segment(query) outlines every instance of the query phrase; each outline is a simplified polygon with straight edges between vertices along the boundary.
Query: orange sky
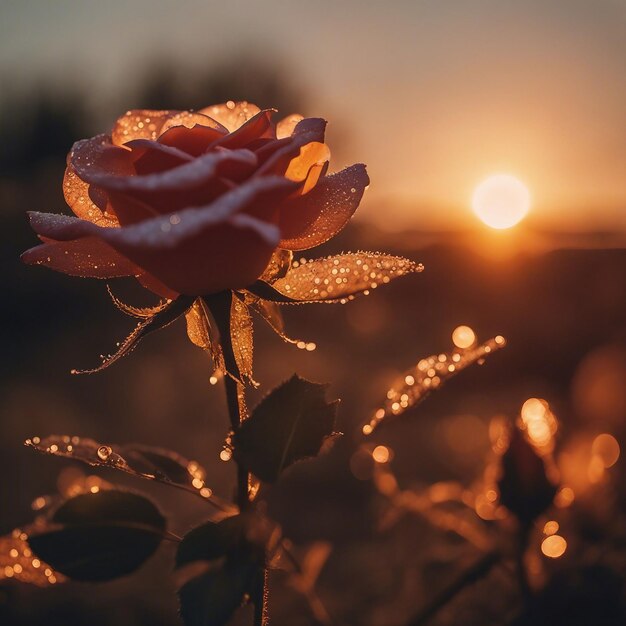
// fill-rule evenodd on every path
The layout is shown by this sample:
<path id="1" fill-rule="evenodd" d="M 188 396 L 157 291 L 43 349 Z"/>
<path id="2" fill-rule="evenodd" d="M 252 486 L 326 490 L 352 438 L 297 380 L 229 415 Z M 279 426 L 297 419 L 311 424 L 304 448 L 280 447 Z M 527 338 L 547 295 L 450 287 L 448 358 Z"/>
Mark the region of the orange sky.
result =
<path id="1" fill-rule="evenodd" d="M 4 0 L 0 9 L 0 76 L 19 74 L 22 81 L 58 74 L 60 82 L 86 78 L 94 98 L 103 98 L 122 81 L 132 81 L 150 57 L 172 55 L 180 65 L 218 62 L 243 48 L 278 59 L 309 98 L 309 111 L 331 119 L 330 142 L 336 156 L 335 167 L 353 161 L 367 162 L 373 182 L 362 214 L 380 222 L 384 206 L 384 226 L 446 227 L 473 222 L 468 202 L 475 184 L 494 170 L 517 174 L 531 189 L 534 204 L 530 219 L 538 225 L 566 230 L 592 228 L 626 229 L 626 2 L 622 0 L 411 0 L 391 2 L 356 0 L 213 2 L 199 0 L 71 1 Z M 345 148 L 339 145 L 340 137 L 348 137 Z"/>

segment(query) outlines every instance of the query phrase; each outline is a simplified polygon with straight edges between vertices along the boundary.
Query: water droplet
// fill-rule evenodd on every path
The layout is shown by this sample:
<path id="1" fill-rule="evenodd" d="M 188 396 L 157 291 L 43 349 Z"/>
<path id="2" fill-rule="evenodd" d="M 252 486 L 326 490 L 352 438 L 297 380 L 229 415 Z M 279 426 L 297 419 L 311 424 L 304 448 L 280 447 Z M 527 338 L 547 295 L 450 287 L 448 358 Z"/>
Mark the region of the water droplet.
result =
<path id="1" fill-rule="evenodd" d="M 97 455 L 100 460 L 105 461 L 109 458 L 112 452 L 112 451 L 111 447 L 102 445 L 104 446 L 99 447 L 97 451 Z"/>

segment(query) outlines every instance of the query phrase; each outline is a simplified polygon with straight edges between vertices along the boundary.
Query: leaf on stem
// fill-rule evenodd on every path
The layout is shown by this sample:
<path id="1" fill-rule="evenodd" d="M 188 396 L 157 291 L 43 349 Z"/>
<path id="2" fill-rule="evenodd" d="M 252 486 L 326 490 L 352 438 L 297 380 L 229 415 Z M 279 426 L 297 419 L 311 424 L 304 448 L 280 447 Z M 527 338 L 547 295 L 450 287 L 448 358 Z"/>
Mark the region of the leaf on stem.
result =
<path id="1" fill-rule="evenodd" d="M 207 522 L 193 529 L 183 537 L 176 554 L 176 568 L 181 567 L 195 561 L 209 561 L 218 559 L 225 556 L 231 551 L 244 544 L 245 538 L 245 530 L 246 518 L 241 515 L 235 515 L 216 522 Z"/>
<path id="2" fill-rule="evenodd" d="M 233 294 L 231 308 L 231 331 L 230 329 L 232 348 L 239 373 L 240 380 L 247 382 L 255 386 L 259 386 L 253 378 L 253 321 L 247 305 L 243 301 L 237 294 Z"/>
<path id="3" fill-rule="evenodd" d="M 443 383 L 471 365 L 475 363 L 481 364 L 486 357 L 507 345 L 503 336 L 497 336 L 480 345 L 464 349 L 456 349 L 452 352 L 429 356 L 419 361 L 416 365 L 402 374 L 389 389 L 384 403 L 374 414 L 369 423 L 363 427 L 363 434 L 368 435 L 374 432 L 380 424 L 403 414 L 406 410 L 419 404 L 433 391 L 441 387 Z"/>
<path id="4" fill-rule="evenodd" d="M 112 490 L 80 495 L 67 501 L 56 510 L 46 528 L 28 537 L 28 543 L 35 555 L 69 578 L 81 581 L 106 581 L 131 573 L 146 561 L 157 549 L 165 533 L 166 521 L 154 504 L 144 497 L 128 492 Z"/>
<path id="5" fill-rule="evenodd" d="M 291 266 L 293 255 L 292 250 L 279 249 L 275 250 L 266 268 L 260 278 L 260 280 L 270 283 L 285 276 Z"/>
<path id="6" fill-rule="evenodd" d="M 112 291 L 111 287 L 107 284 L 107 290 L 113 302 L 118 309 L 129 316 L 139 319 L 146 319 L 162 311 L 172 300 L 162 300 L 156 305 L 152 307 L 136 307 L 128 304 L 117 298 Z"/>
<path id="7" fill-rule="evenodd" d="M 387 254 L 368 252 L 356 252 L 343 254 L 317 259 L 295 261 L 283 277 L 273 281 L 269 290 L 263 281 L 258 281 L 248 290 L 260 297 L 272 301 L 283 303 L 339 302 L 344 303 L 352 299 L 359 294 L 367 295 L 370 291 L 396 278 L 423 270 L 423 266 L 407 259 Z"/>
<path id="8" fill-rule="evenodd" d="M 227 374 L 240 383 L 249 383 L 255 386 L 257 385 L 253 378 L 253 322 L 247 305 L 238 294 L 231 291 L 224 291 L 203 298 L 204 303 L 216 324 L 219 335 L 219 342 L 223 359 L 223 366 Z"/>
<path id="9" fill-rule="evenodd" d="M 198 298 L 190 309 L 186 312 L 187 332 L 189 338 L 193 344 L 206 351 L 210 356 L 213 362 L 215 369 L 223 373 L 224 369 L 224 358 L 219 340 L 216 336 L 216 331 L 211 324 L 209 312 L 206 304 L 203 299 Z"/>
<path id="10" fill-rule="evenodd" d="M 244 602 L 244 598 L 250 591 L 259 572 L 259 565 L 247 560 L 237 552 L 226 557 L 218 564 L 183 585 L 178 592 L 181 616 L 185 626 L 224 626 L 228 624 L 233 614 Z"/>
<path id="11" fill-rule="evenodd" d="M 183 539 L 177 551 L 176 559 L 177 575 L 181 584 L 179 591 L 180 611 L 185 626 L 223 626 L 228 623 L 234 612 L 243 604 L 246 594 L 250 593 L 264 562 L 264 550 L 247 539 L 247 528 L 250 520 L 250 516 L 238 515 L 223 520 L 217 523 L 208 522 L 190 531 Z"/>
<path id="12" fill-rule="evenodd" d="M 36 437 L 26 440 L 25 445 L 43 453 L 80 461 L 91 466 L 109 467 L 143 478 L 185 489 L 210 501 L 214 500 L 211 488 L 207 487 L 204 481 L 206 472 L 197 462 L 191 461 L 172 451 L 160 448 L 138 444 L 104 444 L 89 438 L 54 435 L 42 438 Z"/>
<path id="13" fill-rule="evenodd" d="M 338 401 L 328 402 L 324 399 L 327 385 L 312 383 L 295 375 L 267 395 L 235 433 L 233 439 L 235 459 L 264 482 L 275 482 L 285 468 L 296 462 L 317 455 L 326 440 L 333 435 Z"/>
<path id="14" fill-rule="evenodd" d="M 119 346 L 117 352 L 105 358 L 100 366 L 96 368 L 88 370 L 72 370 L 72 374 L 88 374 L 101 371 L 114 363 L 124 356 L 132 352 L 142 338 L 155 331 L 162 329 L 174 321 L 189 309 L 193 303 L 193 298 L 186 296 L 180 296 L 175 300 L 171 301 L 156 313 L 142 321 Z"/>

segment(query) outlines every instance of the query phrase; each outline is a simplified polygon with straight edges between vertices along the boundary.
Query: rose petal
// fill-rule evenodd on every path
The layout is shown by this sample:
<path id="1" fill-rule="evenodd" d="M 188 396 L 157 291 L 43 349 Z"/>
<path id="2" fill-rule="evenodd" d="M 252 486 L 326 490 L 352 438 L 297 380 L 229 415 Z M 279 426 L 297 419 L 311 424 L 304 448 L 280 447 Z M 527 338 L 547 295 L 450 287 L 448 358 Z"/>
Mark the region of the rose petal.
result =
<path id="1" fill-rule="evenodd" d="M 259 169 L 275 154 L 280 150 L 288 146 L 292 146 L 294 139 L 291 137 L 284 138 L 266 141 L 257 147 L 253 148 L 250 145 L 249 148 L 254 150 L 258 160 Z"/>
<path id="2" fill-rule="evenodd" d="M 188 128 L 184 126 L 176 126 L 171 128 L 162 134 L 157 140 L 164 145 L 173 146 L 193 156 L 198 156 L 207 150 L 208 147 L 211 143 L 224 136 L 224 132 L 217 129 L 202 125 L 197 124 L 192 128 Z"/>
<path id="3" fill-rule="evenodd" d="M 329 166 L 329 162 L 327 160 L 312 164 L 298 192 L 295 193 L 298 195 L 303 195 L 308 193 L 316 186 L 319 179 L 325 177 Z"/>
<path id="4" fill-rule="evenodd" d="M 225 127 L 231 132 L 235 131 L 247 121 L 260 112 L 260 108 L 255 105 L 245 101 L 237 102 L 230 101 L 226 103 L 213 105 L 199 110 L 198 113 L 206 115 L 217 121 Z"/>
<path id="5" fill-rule="evenodd" d="M 126 237 L 126 228 L 118 230 L 125 235 L 113 244 L 169 288 L 183 294 L 196 295 L 213 293 L 227 289 L 242 288 L 253 282 L 264 269 L 280 237 L 277 227 L 245 214 L 236 214 L 225 219 L 206 222 L 192 232 L 174 248 L 169 247 L 167 238 L 160 237 L 158 232 L 150 233 L 145 231 L 139 235 L 140 240 L 133 240 L 133 232 Z"/>
<path id="6" fill-rule="evenodd" d="M 171 300 L 176 299 L 180 294 L 165 285 L 155 277 L 146 272 L 145 272 L 135 276 L 140 284 L 154 293 L 164 298 Z"/>
<path id="7" fill-rule="evenodd" d="M 82 180 L 88 183 L 95 183 L 96 176 L 117 177 L 131 176 L 135 174 L 131 150 L 113 145 L 109 137 L 102 134 L 88 139 L 78 141 L 73 145 L 67 158 L 68 163 Z"/>
<path id="8" fill-rule="evenodd" d="M 150 139 L 155 140 L 158 136 L 165 122 L 170 118 L 178 114 L 180 111 L 147 110 L 140 109 L 128 111 L 116 121 L 111 133 L 112 143 L 115 145 L 120 146 L 132 140 L 139 139 Z"/>
<path id="9" fill-rule="evenodd" d="M 166 171 L 140 176 L 112 176 L 95 170 L 83 172 L 81 176 L 109 193 L 112 208 L 122 224 L 134 223 L 142 215 L 134 204 L 126 199 L 130 198 L 143 204 L 149 213 L 166 214 L 191 206 L 199 206 L 209 203 L 228 189 L 228 183 L 219 179 L 241 180 L 254 171 L 257 161 L 253 151 L 243 150 L 220 150 L 205 154 L 189 162 Z"/>
<path id="10" fill-rule="evenodd" d="M 300 154 L 301 148 L 312 142 L 323 143 L 326 121 L 318 118 L 309 118 L 300 121 L 297 125 L 293 135 L 289 138 L 280 139 L 264 147 L 257 152 L 260 166 L 255 175 L 284 174 L 292 160 Z"/>
<path id="11" fill-rule="evenodd" d="M 142 270 L 99 238 L 92 236 L 70 241 L 50 241 L 30 249 L 23 253 L 21 257 L 25 263 L 35 265 L 43 265 L 57 271 L 74 276 L 100 278 L 110 278 L 136 275 Z"/>
<path id="12" fill-rule="evenodd" d="M 276 131 L 276 135 L 278 139 L 288 137 L 292 135 L 297 124 L 305 118 L 299 114 L 292 114 L 280 120 L 277 124 Z"/>
<path id="13" fill-rule="evenodd" d="M 234 149 L 242 148 L 246 147 L 254 141 L 265 138 L 275 139 L 275 133 L 271 119 L 271 117 L 275 110 L 269 109 L 260 112 L 247 121 L 236 130 L 212 143 L 209 150 L 219 146 L 223 148 Z"/>
<path id="14" fill-rule="evenodd" d="M 280 237 L 279 228 L 256 216 L 269 217 L 284 198 L 294 191 L 294 183 L 281 177 L 266 177 L 252 180 L 225 194 L 208 207 L 187 209 L 172 215 L 149 219 L 133 225 L 120 228 L 100 228 L 86 221 L 70 217 L 36 213 L 31 213 L 31 224 L 38 235 L 58 240 L 72 240 L 87 237 L 98 237 L 171 289 L 179 293 L 194 295 L 208 294 L 225 289 L 242 288 L 250 284 L 263 272 Z"/>
<path id="15" fill-rule="evenodd" d="M 327 124 L 326 120 L 319 118 L 304 118 L 294 127 L 293 135 L 307 134 L 314 134 L 316 139 L 310 139 L 324 143 L 325 131 Z"/>
<path id="16" fill-rule="evenodd" d="M 132 150 L 131 156 L 137 174 L 142 175 L 164 171 L 176 167 L 192 160 L 191 155 L 181 149 L 160 143 L 156 141 L 145 139 L 132 140 L 124 145 Z"/>
<path id="17" fill-rule="evenodd" d="M 323 177 L 310 192 L 300 197 L 286 201 L 280 208 L 281 248 L 296 250 L 307 249 L 321 244 L 335 235 L 344 227 L 358 207 L 365 189 L 370 184 L 364 164 L 356 164 L 330 176 Z"/>
<path id="18" fill-rule="evenodd" d="M 67 203 L 77 217 L 90 221 L 100 226 L 117 226 L 118 222 L 115 216 L 106 213 L 107 199 L 105 193 L 93 186 L 80 179 L 71 166 L 68 166 L 65 171 L 63 183 L 63 190 L 65 199 Z"/>
<path id="19" fill-rule="evenodd" d="M 326 144 L 317 142 L 310 142 L 301 147 L 298 155 L 291 160 L 284 174 L 287 179 L 299 182 L 307 181 L 301 193 L 306 193 L 315 186 L 322 168 L 330 159 L 330 150 Z M 309 175 L 313 170 L 314 176 Z"/>
<path id="20" fill-rule="evenodd" d="M 192 129 L 198 125 L 209 128 L 216 131 L 220 134 L 227 135 L 230 130 L 213 118 L 200 112 L 192 111 L 180 111 L 172 114 L 166 119 L 161 128 L 159 139 L 169 130 L 174 127 L 178 127 Z"/>
<path id="21" fill-rule="evenodd" d="M 118 223 L 122 226 L 126 226 L 147 219 L 157 216 L 169 210 L 160 211 L 140 199 L 126 193 L 114 191 L 107 192 L 108 198 L 108 211 L 116 216 Z"/>
<path id="22" fill-rule="evenodd" d="M 103 189 L 127 192 L 133 191 L 159 193 L 167 191 L 179 191 L 204 185 L 213 178 L 219 175 L 236 176 L 240 171 L 248 172 L 255 168 L 257 160 L 253 152 L 245 149 L 239 150 L 222 150 L 208 153 L 172 169 L 162 172 L 140 176 L 110 174 L 99 168 L 76 170 L 83 180 L 97 185 Z"/>

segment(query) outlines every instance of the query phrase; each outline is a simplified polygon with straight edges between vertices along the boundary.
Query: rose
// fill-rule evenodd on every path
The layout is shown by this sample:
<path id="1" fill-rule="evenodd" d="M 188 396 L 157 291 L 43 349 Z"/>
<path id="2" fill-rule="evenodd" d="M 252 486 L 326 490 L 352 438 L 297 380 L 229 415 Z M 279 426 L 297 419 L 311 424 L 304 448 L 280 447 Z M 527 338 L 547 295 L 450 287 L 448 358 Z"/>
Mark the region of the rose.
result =
<path id="1" fill-rule="evenodd" d="M 206 295 L 228 289 L 241 289 L 253 283 L 263 272 L 276 249 L 300 250 L 320 245 L 342 229 L 356 209 L 369 182 L 364 165 L 354 165 L 334 175 L 326 175 L 330 153 L 324 142 L 325 120 L 292 115 L 275 124 L 271 120 L 273 110 L 262 110 L 251 104 L 230 102 L 196 111 L 130 111 L 117 120 L 110 135 L 102 135 L 76 142 L 69 153 L 64 181 L 64 198 L 77 217 L 30 212 L 31 225 L 44 243 L 23 253 L 24 262 L 43 265 L 74 276 L 105 278 L 134 276 L 146 287 L 163 297 L 174 298 L 179 294 Z"/>

